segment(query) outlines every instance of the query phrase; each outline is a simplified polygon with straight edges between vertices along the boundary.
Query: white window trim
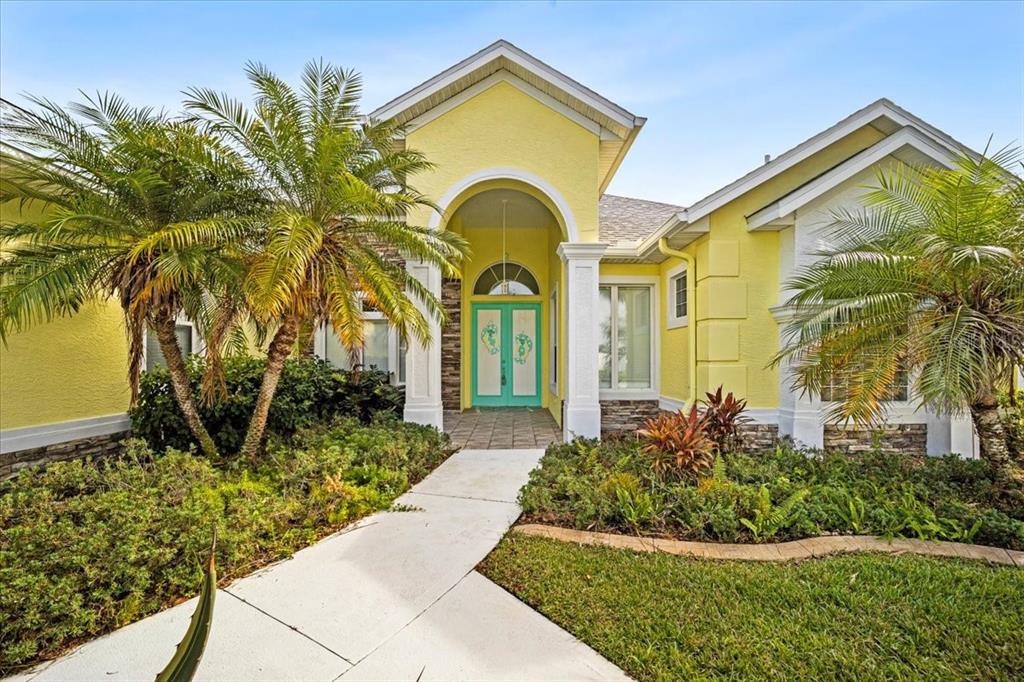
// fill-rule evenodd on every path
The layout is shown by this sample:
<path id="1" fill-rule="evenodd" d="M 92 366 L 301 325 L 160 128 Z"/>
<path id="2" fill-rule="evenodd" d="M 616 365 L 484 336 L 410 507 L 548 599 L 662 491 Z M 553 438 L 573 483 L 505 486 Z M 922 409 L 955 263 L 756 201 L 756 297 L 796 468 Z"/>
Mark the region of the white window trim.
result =
<path id="1" fill-rule="evenodd" d="M 205 345 L 199 333 L 195 324 L 187 317 L 183 313 L 179 313 L 175 320 L 175 326 L 190 326 L 191 332 L 192 354 L 205 355 Z M 142 341 L 142 350 L 141 371 L 147 371 L 148 363 L 148 354 L 147 347 L 148 343 L 149 325 L 144 326 Z M 183 359 L 188 359 L 186 354 Z"/>
<path id="2" fill-rule="evenodd" d="M 559 388 L 558 379 L 558 360 L 557 356 L 558 350 L 560 315 L 560 309 L 558 295 L 558 288 L 557 285 L 552 289 L 549 300 L 549 390 L 554 395 L 558 395 Z"/>
<path id="3" fill-rule="evenodd" d="M 679 328 L 688 326 L 688 314 L 678 318 L 675 313 L 676 307 L 676 295 L 674 283 L 674 279 L 681 274 L 685 273 L 689 276 L 687 264 L 683 263 L 666 272 L 666 329 L 672 329 Z M 692 301 L 687 300 L 687 313 L 689 312 Z M 689 282 L 686 290 L 689 291 Z"/>
<path id="4" fill-rule="evenodd" d="M 651 322 L 652 326 L 651 379 L 651 386 L 647 388 L 599 388 L 599 400 L 655 400 L 659 399 L 660 369 L 660 326 L 658 294 L 660 290 L 660 278 L 656 276 L 621 276 L 600 276 L 599 281 L 599 286 L 612 286 L 623 285 L 627 286 L 646 285 L 651 288 Z"/>
<path id="5" fill-rule="evenodd" d="M 388 330 L 388 371 L 391 383 L 396 386 L 404 386 L 405 382 L 399 381 L 399 363 L 401 359 L 399 351 L 400 344 L 397 331 L 389 323 Z M 314 354 L 321 359 L 326 360 L 326 342 L 329 325 L 325 323 L 321 325 L 314 339 Z M 382 320 L 386 319 L 380 311 L 363 311 L 363 321 Z M 358 353 L 359 364 L 363 362 L 363 348 Z"/>

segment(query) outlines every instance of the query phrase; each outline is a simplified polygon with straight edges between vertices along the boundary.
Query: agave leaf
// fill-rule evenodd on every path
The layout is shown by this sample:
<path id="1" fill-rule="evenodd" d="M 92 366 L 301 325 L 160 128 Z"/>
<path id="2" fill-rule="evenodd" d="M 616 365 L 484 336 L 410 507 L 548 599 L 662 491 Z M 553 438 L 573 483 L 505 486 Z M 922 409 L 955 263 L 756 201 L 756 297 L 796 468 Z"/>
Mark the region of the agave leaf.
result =
<path id="1" fill-rule="evenodd" d="M 198 668 L 210 633 L 212 621 L 217 582 L 215 565 L 216 529 L 214 529 L 213 539 L 207 568 L 196 608 L 192 616 L 189 627 L 183 639 L 179 644 L 172 659 L 156 677 L 156 682 L 191 682 Z"/>

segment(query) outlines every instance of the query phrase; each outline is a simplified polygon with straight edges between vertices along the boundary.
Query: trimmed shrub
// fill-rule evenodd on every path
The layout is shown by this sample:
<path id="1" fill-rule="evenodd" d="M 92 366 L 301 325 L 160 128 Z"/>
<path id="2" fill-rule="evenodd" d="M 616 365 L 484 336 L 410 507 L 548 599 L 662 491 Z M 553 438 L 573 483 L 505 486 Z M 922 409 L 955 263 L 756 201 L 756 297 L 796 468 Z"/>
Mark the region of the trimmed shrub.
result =
<path id="1" fill-rule="evenodd" d="M 351 417 L 367 424 L 375 415 L 400 414 L 403 393 L 390 384 L 388 374 L 378 370 L 347 371 L 338 369 L 318 358 L 294 358 L 287 361 L 270 410 L 267 432 L 286 439 L 303 428 L 337 417 Z M 204 367 L 204 358 L 192 355 L 188 364 L 190 380 L 202 418 L 222 454 L 232 454 L 241 448 L 254 407 L 266 363 L 265 358 L 238 356 L 225 359 L 226 397 L 208 406 L 199 401 L 199 389 Z M 133 434 L 146 440 L 156 451 L 171 448 L 187 450 L 195 443 L 174 396 L 169 373 L 160 367 L 141 376 L 139 401 L 132 414 Z"/>

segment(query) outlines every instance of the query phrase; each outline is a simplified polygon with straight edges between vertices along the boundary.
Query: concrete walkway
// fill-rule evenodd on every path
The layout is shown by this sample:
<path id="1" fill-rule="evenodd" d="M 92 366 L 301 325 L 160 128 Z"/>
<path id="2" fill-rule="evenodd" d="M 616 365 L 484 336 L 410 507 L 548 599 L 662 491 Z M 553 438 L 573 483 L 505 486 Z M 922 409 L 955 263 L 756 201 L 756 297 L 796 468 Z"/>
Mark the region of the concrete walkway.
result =
<path id="1" fill-rule="evenodd" d="M 196 679 L 205 680 L 414 680 L 422 674 L 422 680 L 588 680 L 627 679 L 617 667 L 473 570 L 500 539 L 519 513 L 515 495 L 542 454 L 542 450 L 465 450 L 455 455 L 397 502 L 417 510 L 377 514 L 280 562 L 218 591 L 211 637 Z M 186 627 L 196 602 L 192 600 L 91 642 L 47 666 L 17 679 L 29 680 L 151 680 L 171 656 Z"/>

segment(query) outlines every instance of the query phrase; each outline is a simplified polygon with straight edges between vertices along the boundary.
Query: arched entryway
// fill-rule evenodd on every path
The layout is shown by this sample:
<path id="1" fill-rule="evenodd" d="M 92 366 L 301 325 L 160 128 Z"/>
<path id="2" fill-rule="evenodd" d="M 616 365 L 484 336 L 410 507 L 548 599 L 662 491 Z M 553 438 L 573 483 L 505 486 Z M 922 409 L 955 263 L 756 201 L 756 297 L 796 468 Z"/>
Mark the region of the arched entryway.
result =
<path id="1" fill-rule="evenodd" d="M 443 228 L 456 232 L 468 240 L 471 254 L 464 266 L 462 280 L 444 281 L 442 289 L 444 302 L 454 323 L 442 331 L 442 398 L 445 410 L 461 410 L 476 407 L 533 407 L 560 410 L 557 376 L 557 341 L 552 330 L 559 314 L 559 293 L 562 270 L 556 249 L 563 240 L 565 222 L 551 210 L 554 202 L 541 196 L 535 187 L 513 179 L 491 179 L 469 187 L 449 206 Z"/>
<path id="2" fill-rule="evenodd" d="M 444 280 L 438 268 L 416 261 L 405 262 L 408 273 L 441 298 L 449 322 L 444 326 L 432 321 L 432 342 L 424 346 L 409 344 L 404 419 L 441 427 L 447 413 L 478 408 L 482 392 L 475 393 L 473 350 L 484 330 L 472 317 L 475 304 L 535 304 L 535 317 L 519 313 L 520 329 L 540 319 L 531 345 L 510 330 L 516 325 L 515 317 L 505 317 L 511 337 L 505 337 L 506 347 L 532 353 L 540 373 L 530 388 L 538 390 L 540 406 L 519 409 L 545 409 L 560 424 L 564 437 L 598 437 L 601 426 L 598 377 L 599 336 L 596 323 L 599 304 L 599 264 L 607 245 L 595 242 L 580 242 L 580 232 L 567 202 L 551 184 L 518 169 L 493 169 L 472 174 L 450 186 L 438 202 L 439 211 L 427 222 L 432 229 L 445 229 L 461 234 L 469 244 L 471 255 L 464 266 L 461 279 Z M 509 261 L 524 266 L 538 284 L 522 292 L 474 293 L 474 285 L 485 270 Z M 502 394 L 502 404 L 508 404 L 508 398 Z"/>

